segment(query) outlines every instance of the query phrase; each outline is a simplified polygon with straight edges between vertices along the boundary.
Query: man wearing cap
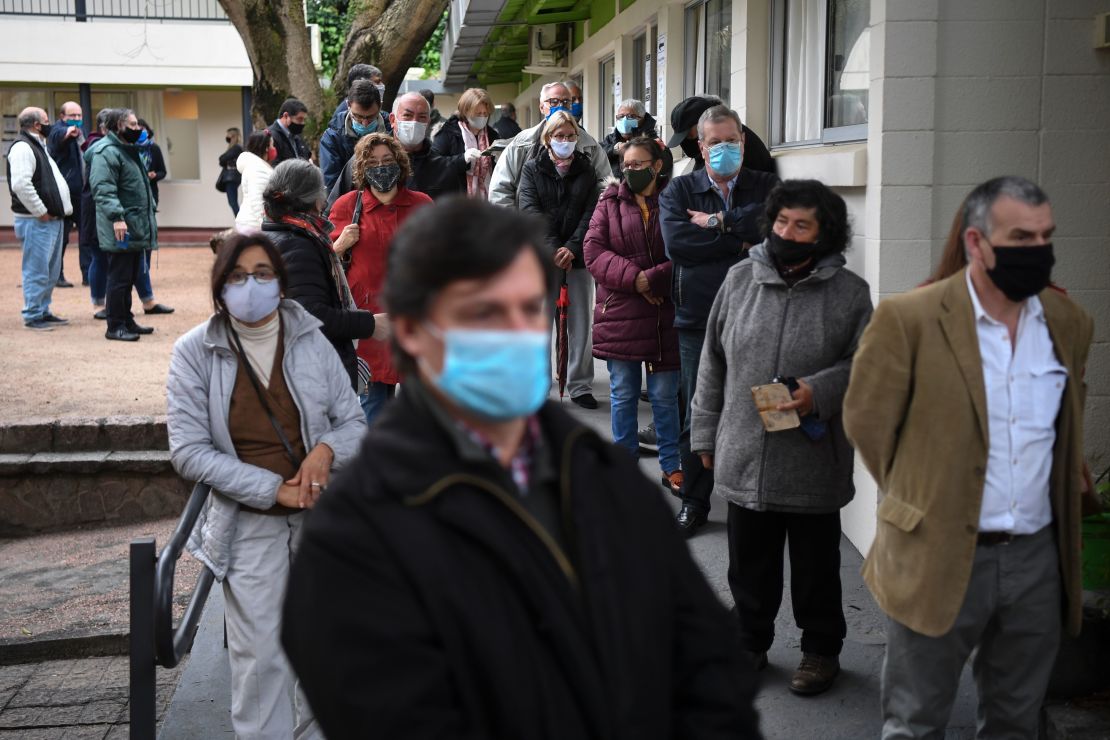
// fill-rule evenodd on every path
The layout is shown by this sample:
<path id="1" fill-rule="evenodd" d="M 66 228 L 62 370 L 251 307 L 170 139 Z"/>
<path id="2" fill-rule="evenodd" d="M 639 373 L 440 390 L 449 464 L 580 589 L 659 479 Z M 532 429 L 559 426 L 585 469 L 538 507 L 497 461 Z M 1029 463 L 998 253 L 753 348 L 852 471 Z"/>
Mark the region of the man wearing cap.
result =
<path id="1" fill-rule="evenodd" d="M 708 313 L 729 269 L 747 255 L 747 248 L 763 239 L 759 223 L 766 197 L 779 182 L 777 175 L 748 168 L 745 128 L 736 112 L 719 103 L 706 108 L 695 123 L 699 154 L 705 166 L 689 174 L 675 177 L 660 196 L 661 225 L 666 251 L 674 266 L 672 294 L 676 308 L 675 325 L 679 335 L 682 389 L 686 411 L 680 443 L 684 476 L 678 525 L 689 537 L 707 520 L 713 483 L 712 472 L 704 468 L 698 455 L 690 453 L 690 402 L 693 397 Z"/>
<path id="2" fill-rule="evenodd" d="M 673 133 L 666 145 L 670 148 L 680 147 L 692 164 L 687 164 L 680 160 L 675 163 L 675 174 L 684 174 L 703 169 L 705 165 L 698 139 L 696 125 L 701 115 L 710 108 L 716 105 L 723 105 L 723 101 L 715 96 L 692 96 L 680 102 L 672 109 L 670 120 Z M 745 143 L 743 151 L 743 165 L 745 169 L 777 174 L 777 167 L 766 146 L 758 136 L 746 126 L 742 126 Z"/>

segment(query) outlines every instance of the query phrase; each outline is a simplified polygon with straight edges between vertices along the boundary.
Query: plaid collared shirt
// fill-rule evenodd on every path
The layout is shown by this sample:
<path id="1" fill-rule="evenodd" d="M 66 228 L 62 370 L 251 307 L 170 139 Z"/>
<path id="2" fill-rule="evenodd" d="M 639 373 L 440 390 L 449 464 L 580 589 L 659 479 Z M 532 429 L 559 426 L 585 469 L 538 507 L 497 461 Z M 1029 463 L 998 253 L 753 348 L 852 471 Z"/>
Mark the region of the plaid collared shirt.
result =
<path id="1" fill-rule="evenodd" d="M 513 480 L 522 496 L 527 496 L 531 482 L 534 458 L 541 436 L 541 428 L 537 417 L 533 415 L 527 418 L 524 437 L 516 453 L 510 461 L 509 469 Z M 499 450 L 492 442 L 478 431 L 459 421 L 458 425 L 470 439 L 492 456 L 495 460 L 500 461 Z"/>

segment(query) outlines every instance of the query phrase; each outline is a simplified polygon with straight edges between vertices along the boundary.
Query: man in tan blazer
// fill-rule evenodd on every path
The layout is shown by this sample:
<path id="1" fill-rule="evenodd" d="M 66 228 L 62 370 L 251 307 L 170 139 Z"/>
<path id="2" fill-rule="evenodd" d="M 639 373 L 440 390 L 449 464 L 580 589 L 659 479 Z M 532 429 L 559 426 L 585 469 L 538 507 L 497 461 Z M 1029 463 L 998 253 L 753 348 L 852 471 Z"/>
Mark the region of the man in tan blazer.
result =
<path id="1" fill-rule="evenodd" d="M 1004 177 L 979 185 L 966 200 L 964 219 L 968 268 L 943 281 L 881 302 L 860 342 L 843 408 L 844 428 L 881 490 L 876 537 L 863 568 L 864 578 L 890 622 L 882 678 L 883 740 L 943 737 L 963 665 L 977 646 L 973 670 L 980 694 L 979 737 L 1036 738 L 1040 708 L 1058 645 L 1062 612 L 1069 632 L 1077 633 L 1081 622 L 1080 525 L 1084 477 L 1082 421 L 1085 392 L 1083 374 L 1093 331 L 1092 318 L 1059 292 L 1048 287 L 1053 258 L 1051 239 L 1055 226 L 1046 194 L 1024 178 Z"/>

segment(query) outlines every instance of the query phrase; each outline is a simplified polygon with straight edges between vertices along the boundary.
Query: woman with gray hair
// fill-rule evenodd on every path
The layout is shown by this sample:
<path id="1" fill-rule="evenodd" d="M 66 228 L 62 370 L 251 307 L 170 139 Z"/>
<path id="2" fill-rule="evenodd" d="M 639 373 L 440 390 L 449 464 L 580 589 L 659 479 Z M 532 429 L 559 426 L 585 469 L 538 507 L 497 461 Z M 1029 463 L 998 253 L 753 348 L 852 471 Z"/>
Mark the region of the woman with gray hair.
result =
<path id="1" fill-rule="evenodd" d="M 635 138 L 643 136 L 652 139 L 658 139 L 655 120 L 646 110 L 644 103 L 635 99 L 627 99 L 619 103 L 616 113 L 614 129 L 600 142 L 607 155 L 614 177 L 618 179 L 622 177 L 623 154 L 628 142 Z M 668 150 L 664 147 L 664 161 L 661 173 L 665 178 L 669 174 L 672 164 L 672 158 Z"/>
<path id="2" fill-rule="evenodd" d="M 289 274 L 284 293 L 286 297 L 299 303 L 322 324 L 320 329 L 336 350 L 356 393 L 363 393 L 369 380 L 369 369 L 356 355 L 358 340 L 370 338 L 384 340 L 388 335 L 388 325 L 384 314 L 378 316 L 356 307 L 337 252 L 345 252 L 358 239 L 358 225 L 345 228 L 333 246 L 330 236 L 333 226 L 320 214 L 327 197 L 320 170 L 306 160 L 295 159 L 285 161 L 276 167 L 262 196 L 267 217 L 261 228 L 278 248 Z"/>

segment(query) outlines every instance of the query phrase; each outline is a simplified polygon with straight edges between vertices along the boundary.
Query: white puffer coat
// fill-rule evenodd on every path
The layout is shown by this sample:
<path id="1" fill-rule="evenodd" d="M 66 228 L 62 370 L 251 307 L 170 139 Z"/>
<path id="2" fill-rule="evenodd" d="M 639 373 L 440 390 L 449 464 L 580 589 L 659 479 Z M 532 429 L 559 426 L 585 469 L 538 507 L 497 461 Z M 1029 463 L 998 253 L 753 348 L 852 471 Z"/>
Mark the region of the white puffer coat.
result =
<path id="1" fill-rule="evenodd" d="M 273 168 L 265 161 L 251 152 L 245 151 L 236 159 L 236 168 L 242 174 L 240 201 L 240 209 L 235 220 L 235 228 L 241 232 L 256 231 L 260 230 L 264 214 L 262 195 L 273 173 Z"/>

